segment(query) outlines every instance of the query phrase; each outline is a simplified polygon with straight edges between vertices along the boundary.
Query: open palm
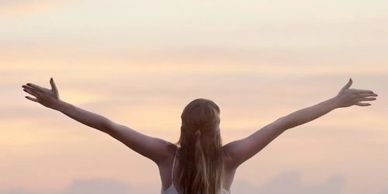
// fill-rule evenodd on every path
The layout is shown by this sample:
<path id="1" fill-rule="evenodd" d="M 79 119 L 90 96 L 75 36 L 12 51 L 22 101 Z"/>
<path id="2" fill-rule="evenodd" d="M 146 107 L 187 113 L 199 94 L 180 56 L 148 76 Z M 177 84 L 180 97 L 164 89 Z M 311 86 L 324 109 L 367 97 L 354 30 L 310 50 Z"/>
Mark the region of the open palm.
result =
<path id="1" fill-rule="evenodd" d="M 356 89 L 350 88 L 353 82 L 352 79 L 349 79 L 348 83 L 341 89 L 337 96 L 337 97 L 339 103 L 339 107 L 348 107 L 353 105 L 362 106 L 369 106 L 372 104 L 363 102 L 364 101 L 374 101 L 378 95 L 373 92 L 374 91 L 368 90 Z"/>
<path id="2" fill-rule="evenodd" d="M 22 86 L 24 91 L 30 94 L 36 98 L 34 98 L 29 96 L 25 96 L 26 98 L 30 100 L 41 104 L 47 107 L 52 108 L 59 100 L 59 95 L 58 90 L 52 77 L 50 80 L 51 89 L 46 88 L 36 85 L 37 84 L 27 83 L 28 84 Z"/>

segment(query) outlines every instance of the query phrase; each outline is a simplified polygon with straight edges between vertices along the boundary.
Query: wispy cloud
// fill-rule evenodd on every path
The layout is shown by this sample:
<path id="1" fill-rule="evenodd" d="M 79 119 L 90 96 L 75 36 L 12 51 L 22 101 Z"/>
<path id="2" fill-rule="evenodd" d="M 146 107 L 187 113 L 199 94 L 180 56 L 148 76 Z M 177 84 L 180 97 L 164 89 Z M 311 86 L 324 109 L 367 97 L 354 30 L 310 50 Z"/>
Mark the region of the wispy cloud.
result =
<path id="1" fill-rule="evenodd" d="M 40 13 L 48 11 L 57 9 L 62 3 L 62 0 L 1 0 L 0 3 L 0 16 L 22 16 Z"/>
<path id="2" fill-rule="evenodd" d="M 99 194 L 130 194 L 129 189 L 127 185 L 125 183 L 118 181 L 110 179 L 106 179 L 99 178 L 101 179 L 85 179 L 77 180 L 73 181 L 71 185 L 62 192 L 59 194 L 84 194 L 88 193 Z"/>
<path id="3" fill-rule="evenodd" d="M 5 194 L 39 194 L 25 189 L 16 187 L 17 188 L 4 189 L 0 189 L 0 193 Z"/>
<path id="4" fill-rule="evenodd" d="M 243 181 L 234 183 L 232 192 L 234 193 L 255 194 L 259 193 L 274 194 L 282 194 L 286 193 L 291 194 L 328 194 L 326 193 L 335 194 L 341 194 L 344 186 L 344 178 L 339 175 L 334 175 L 323 181 L 318 183 L 310 184 L 303 183 L 302 178 L 302 173 L 295 171 L 288 171 L 280 174 L 276 176 L 269 180 L 265 183 L 260 186 L 256 186 L 257 184 L 248 183 Z"/>
<path id="5" fill-rule="evenodd" d="M 375 193 L 386 187 L 386 168 L 387 126 L 386 116 L 388 70 L 387 61 L 387 1 L 284 1 L 280 3 L 272 1 L 189 1 L 81 0 L 0 0 L 0 122 L 2 126 L 0 138 L 0 185 L 6 187 L 19 184 L 24 188 L 64 188 L 63 183 L 87 174 L 93 177 L 114 175 L 121 180 L 129 180 L 137 186 L 127 188 L 132 193 L 153 193 L 160 188 L 147 183 L 152 190 L 141 190 L 138 186 L 139 182 L 158 181 L 158 174 L 146 164 L 147 160 L 111 138 L 27 99 L 20 86 L 28 81 L 49 88 L 48 77 L 54 77 L 63 100 L 149 134 L 175 141 L 179 134 L 180 115 L 185 105 L 194 98 L 205 97 L 213 100 L 220 106 L 223 137 L 229 141 L 247 135 L 279 117 L 333 96 L 351 76 L 354 81 L 354 88 L 372 89 L 380 95 L 371 107 L 353 107 L 335 111 L 324 117 L 286 133 L 260 155 L 265 157 L 254 157 L 246 172 L 239 175 L 248 180 L 257 175 L 248 173 L 261 167 L 258 162 L 265 163 L 266 168 L 261 171 L 262 179 L 281 167 L 286 168 L 293 164 L 305 172 L 314 167 L 324 169 L 313 177 L 341 172 L 348 182 L 346 186 L 357 191 L 362 187 Z M 248 192 L 281 192 L 268 188 L 274 186 L 285 187 L 302 193 L 319 189 L 336 193 L 341 181 L 335 177 L 314 185 L 300 183 L 301 172 L 279 174 L 280 180 L 289 181 L 287 186 L 269 178 L 267 185 L 254 184 Z M 126 191 L 121 182 L 92 179 L 75 180 L 65 192 L 75 192 L 100 184 L 120 192 Z M 1 190 L 0 194 L 46 194 L 39 191 L 13 188 L 9 190 Z M 156 175 L 151 178 L 144 173 L 135 178 L 122 168 L 130 169 L 134 166 Z M 367 185 L 362 185 L 364 176 L 373 177 L 377 180 Z M 99 165 L 91 158 L 101 158 L 101 154 L 105 156 Z M 244 184 L 236 182 L 236 186 Z"/>
<path id="6" fill-rule="evenodd" d="M 273 177 L 263 184 L 258 183 L 253 184 L 242 180 L 238 180 L 232 185 L 231 189 L 232 193 L 255 194 L 259 193 L 274 194 L 282 194 L 286 193 L 293 194 L 340 194 L 343 189 L 345 181 L 343 177 L 339 175 L 334 175 L 330 177 L 322 182 L 312 183 L 304 183 L 302 180 L 302 173 L 297 171 L 286 171 Z M 145 186 L 139 185 L 135 186 L 116 179 L 99 177 L 101 178 L 94 177 L 96 178 L 78 179 L 72 181 L 72 183 L 61 191 L 53 193 L 56 194 L 84 194 L 88 193 L 99 194 L 123 194 L 152 193 L 160 190 L 159 185 L 149 185 Z M 12 189 L 0 190 L 5 194 L 30 194 L 41 193 L 41 192 L 18 188 L 14 188 Z"/>
<path id="7" fill-rule="evenodd" d="M 378 194 L 388 194 L 388 189 L 385 190 Z"/>

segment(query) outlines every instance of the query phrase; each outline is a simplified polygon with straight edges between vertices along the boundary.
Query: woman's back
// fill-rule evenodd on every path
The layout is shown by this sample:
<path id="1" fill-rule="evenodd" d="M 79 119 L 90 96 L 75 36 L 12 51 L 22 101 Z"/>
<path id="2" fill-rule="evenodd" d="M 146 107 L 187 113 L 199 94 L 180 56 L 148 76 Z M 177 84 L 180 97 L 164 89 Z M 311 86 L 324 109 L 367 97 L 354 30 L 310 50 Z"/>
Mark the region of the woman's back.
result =
<path id="1" fill-rule="evenodd" d="M 169 187 L 166 188 L 168 189 L 164 189 L 162 186 L 161 193 L 164 194 L 179 194 L 176 184 L 173 183 L 177 180 L 174 180 L 174 174 L 176 174 L 176 166 L 180 164 L 177 164 L 177 159 L 176 161 L 177 154 L 179 150 L 179 148 L 176 148 L 176 149 L 171 166 L 170 171 L 170 183 Z M 222 188 L 221 193 L 222 194 L 231 194 L 230 189 L 226 189 L 231 187 L 229 183 L 228 187 L 226 187 Z M 167 176 L 160 176 L 163 177 L 169 177 Z M 164 182 L 163 179 L 162 182 Z M 160 172 L 162 172 L 161 170 Z M 226 174 L 228 174 L 227 172 Z M 231 178 L 233 178 L 232 176 Z"/>

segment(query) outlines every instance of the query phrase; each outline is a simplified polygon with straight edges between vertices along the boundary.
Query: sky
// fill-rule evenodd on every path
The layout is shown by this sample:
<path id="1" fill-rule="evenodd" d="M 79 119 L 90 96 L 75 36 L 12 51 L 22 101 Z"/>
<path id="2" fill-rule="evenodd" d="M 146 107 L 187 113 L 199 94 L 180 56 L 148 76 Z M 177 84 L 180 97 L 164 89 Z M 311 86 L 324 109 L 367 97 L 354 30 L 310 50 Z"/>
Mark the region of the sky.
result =
<path id="1" fill-rule="evenodd" d="M 324 194 L 388 194 L 388 151 L 387 95 L 388 71 L 388 2 L 380 0 L 360 1 L 350 0 L 282 1 L 235 1 L 225 0 L 193 1 L 71 0 L 0 0 L 0 124 L 0 194 L 99 194 L 160 193 L 161 185 L 157 167 L 152 161 L 138 154 L 106 134 L 77 122 L 63 114 L 26 99 L 21 86 L 31 82 L 49 89 L 49 78 L 54 77 L 61 100 L 101 115 L 151 136 L 158 137 L 175 143 L 179 138 L 180 115 L 184 107 L 195 98 L 211 98 L 221 109 L 221 133 L 224 144 L 247 136 L 280 117 L 335 96 L 350 78 L 354 79 L 351 88 L 372 90 L 380 96 L 367 107 L 354 106 L 334 110 L 318 119 L 286 131 L 260 152 L 238 168 L 231 189 L 231 193 L 258 194 Z"/>

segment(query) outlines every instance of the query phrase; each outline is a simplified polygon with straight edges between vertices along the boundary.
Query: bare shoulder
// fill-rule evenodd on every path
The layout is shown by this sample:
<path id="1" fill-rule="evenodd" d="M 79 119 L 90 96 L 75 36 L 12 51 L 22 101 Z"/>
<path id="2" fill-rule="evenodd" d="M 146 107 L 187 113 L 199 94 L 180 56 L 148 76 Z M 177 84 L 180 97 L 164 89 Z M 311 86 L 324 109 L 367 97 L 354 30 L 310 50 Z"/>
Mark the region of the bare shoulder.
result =
<path id="1" fill-rule="evenodd" d="M 167 142 L 166 147 L 166 151 L 167 151 L 166 153 L 167 155 L 164 160 L 161 160 L 157 165 L 160 167 L 169 167 L 171 164 L 171 162 L 173 159 L 177 150 L 179 149 L 177 145 L 173 143 L 169 142 Z"/>
<path id="2" fill-rule="evenodd" d="M 223 159 L 224 163 L 224 167 L 226 171 L 233 171 L 236 169 L 236 165 L 235 167 L 233 158 L 230 153 L 228 149 L 230 148 L 230 144 L 227 144 L 222 146 Z"/>

